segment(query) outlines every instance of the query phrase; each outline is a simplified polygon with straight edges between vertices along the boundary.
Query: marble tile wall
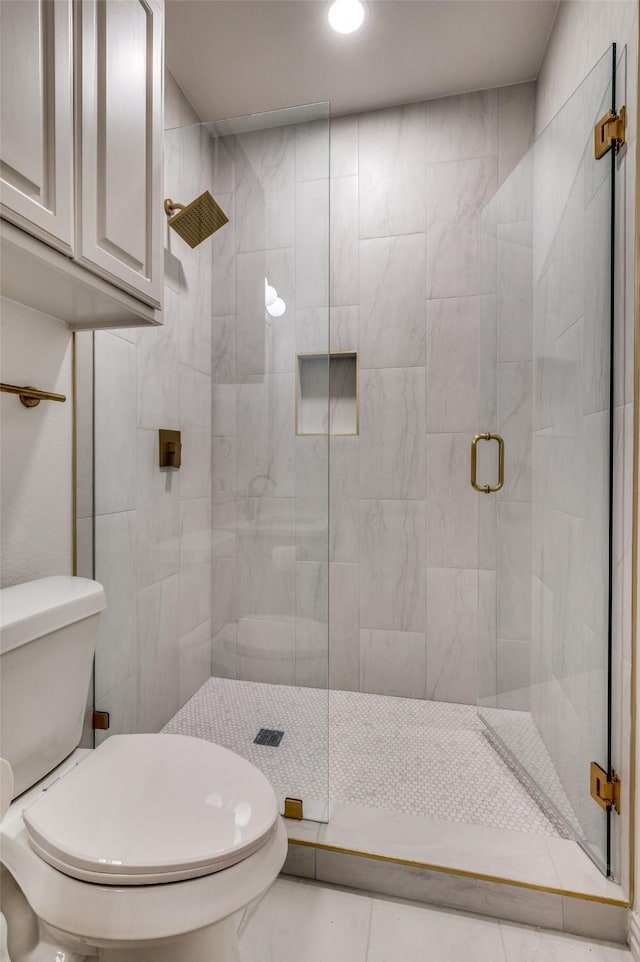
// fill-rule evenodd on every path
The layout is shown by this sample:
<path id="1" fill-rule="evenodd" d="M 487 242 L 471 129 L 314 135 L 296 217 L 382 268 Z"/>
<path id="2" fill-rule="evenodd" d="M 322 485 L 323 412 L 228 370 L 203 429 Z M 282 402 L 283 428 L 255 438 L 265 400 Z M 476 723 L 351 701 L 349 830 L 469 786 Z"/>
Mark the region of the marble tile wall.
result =
<path id="1" fill-rule="evenodd" d="M 216 449 L 216 476 L 212 480 L 211 251 L 205 246 L 192 251 L 170 230 L 165 239 L 164 326 L 152 329 L 104 331 L 78 336 L 79 378 L 90 382 L 92 362 L 95 366 L 95 577 L 105 585 L 108 606 L 100 622 L 95 668 L 95 707 L 111 712 L 111 728 L 107 734 L 159 730 L 211 674 L 211 562 L 212 488 L 223 502 L 234 451 Z M 198 120 L 170 73 L 166 75 L 166 128 L 184 127 L 165 136 L 165 194 L 181 201 L 192 198 L 210 185 L 211 140 L 194 126 Z M 158 428 L 181 429 L 183 446 L 181 471 L 158 468 Z M 79 446 L 79 464 L 85 465 L 87 477 L 81 479 L 80 513 L 90 516 L 90 444 Z M 78 524 L 82 547 L 79 559 L 87 574 L 91 565 L 91 529 L 82 516 Z M 220 530 L 218 550 L 229 551 L 226 535 L 228 516 L 220 512 L 214 519 Z M 218 370 L 225 371 L 225 351 L 216 354 Z"/>
<path id="2" fill-rule="evenodd" d="M 216 140 L 213 190 L 231 192 L 237 239 L 221 233 L 214 238 L 213 349 L 213 505 L 215 562 L 235 584 L 235 601 L 214 586 L 213 674 L 259 680 L 325 685 L 335 688 L 473 703 L 477 699 L 478 497 L 469 486 L 469 440 L 483 425 L 480 376 L 483 313 L 502 325 L 505 345 L 500 368 L 489 367 L 494 403 L 509 411 L 511 485 L 501 506 L 501 535 L 519 547 L 500 558 L 508 570 L 526 554 L 520 541 L 530 489 L 526 451 L 516 442 L 530 421 L 531 342 L 525 222 L 531 213 L 518 206 L 526 182 L 515 183 L 500 217 L 504 227 L 498 246 L 495 217 L 489 243 L 482 233 L 482 210 L 517 167 L 532 142 L 535 85 L 527 84 L 333 120 L 329 154 L 325 121 Z M 360 435 L 355 437 L 294 438 L 293 381 L 294 351 L 324 351 L 359 350 Z M 501 621 L 503 643 L 518 642 L 515 672 L 528 642 L 525 573 L 518 568 L 514 602 Z M 265 273 L 288 303 L 285 317 L 265 320 L 260 283 Z M 498 271 L 510 280 L 503 299 L 495 304 Z M 496 577 L 496 545 L 481 562 Z M 326 232 L 329 198 L 331 203 L 330 231 Z M 329 584 L 330 614 L 324 593 Z"/>

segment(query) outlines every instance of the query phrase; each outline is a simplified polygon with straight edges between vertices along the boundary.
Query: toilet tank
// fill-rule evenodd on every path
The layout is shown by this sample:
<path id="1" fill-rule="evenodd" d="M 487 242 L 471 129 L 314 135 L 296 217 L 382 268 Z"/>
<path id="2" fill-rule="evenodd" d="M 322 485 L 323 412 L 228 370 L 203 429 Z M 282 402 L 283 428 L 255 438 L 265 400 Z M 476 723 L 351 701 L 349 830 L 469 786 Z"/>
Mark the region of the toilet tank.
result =
<path id="1" fill-rule="evenodd" d="M 92 668 L 98 617 L 106 605 L 103 587 L 95 581 L 71 576 L 53 576 L 10 587 L 0 590 L 0 756 L 10 762 L 15 778 L 14 797 L 25 791 L 54 768 L 77 747 L 81 739 Z"/>

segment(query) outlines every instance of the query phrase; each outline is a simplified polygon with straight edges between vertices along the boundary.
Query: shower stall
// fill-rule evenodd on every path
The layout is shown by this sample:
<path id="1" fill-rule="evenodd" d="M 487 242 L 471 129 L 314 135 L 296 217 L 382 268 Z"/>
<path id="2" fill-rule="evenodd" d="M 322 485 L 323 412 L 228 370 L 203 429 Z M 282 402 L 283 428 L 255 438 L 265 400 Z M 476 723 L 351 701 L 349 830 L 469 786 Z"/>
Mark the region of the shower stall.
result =
<path id="1" fill-rule="evenodd" d="M 456 845 L 528 853 L 575 841 L 605 874 L 621 880 L 627 871 L 622 819 L 592 798 L 589 786 L 609 791 L 608 773 L 628 769 L 617 712 L 628 686 L 617 651 L 624 523 L 617 522 L 619 425 L 615 417 L 623 335 L 616 326 L 616 183 L 621 156 L 614 150 L 594 159 L 594 124 L 622 104 L 626 58 L 614 49 L 605 55 L 548 125 L 536 130 L 534 82 L 335 119 L 326 103 L 201 124 L 169 77 L 164 195 L 187 202 L 209 189 L 229 222 L 192 251 L 171 231 L 166 236 L 165 326 L 157 331 L 78 334 L 79 388 L 94 393 L 94 426 L 80 425 L 80 438 L 93 436 L 94 451 L 80 471 L 79 570 L 94 573 L 114 600 L 102 627 L 96 659 L 95 705 L 111 713 L 111 732 L 161 729 L 212 739 L 246 756 L 266 773 L 276 790 L 294 843 L 427 864 L 427 838 L 452 847 L 439 864 L 500 876 L 488 854 L 486 867 L 457 862 Z M 181 430 L 182 467 L 157 469 L 157 430 Z M 113 454 L 124 443 L 135 466 Z"/>

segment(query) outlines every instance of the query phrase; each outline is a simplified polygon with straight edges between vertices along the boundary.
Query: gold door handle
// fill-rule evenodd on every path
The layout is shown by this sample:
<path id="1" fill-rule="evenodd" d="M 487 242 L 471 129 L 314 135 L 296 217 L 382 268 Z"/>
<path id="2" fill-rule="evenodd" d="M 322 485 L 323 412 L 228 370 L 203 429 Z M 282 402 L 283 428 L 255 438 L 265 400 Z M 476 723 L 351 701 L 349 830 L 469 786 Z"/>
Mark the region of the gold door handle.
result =
<path id="1" fill-rule="evenodd" d="M 471 443 L 471 485 L 477 492 L 486 494 L 498 492 L 503 486 L 504 482 L 504 440 L 500 435 L 488 433 L 475 435 Z M 498 480 L 496 485 L 481 485 L 477 483 L 477 446 L 479 441 L 497 441 L 498 445 Z"/>

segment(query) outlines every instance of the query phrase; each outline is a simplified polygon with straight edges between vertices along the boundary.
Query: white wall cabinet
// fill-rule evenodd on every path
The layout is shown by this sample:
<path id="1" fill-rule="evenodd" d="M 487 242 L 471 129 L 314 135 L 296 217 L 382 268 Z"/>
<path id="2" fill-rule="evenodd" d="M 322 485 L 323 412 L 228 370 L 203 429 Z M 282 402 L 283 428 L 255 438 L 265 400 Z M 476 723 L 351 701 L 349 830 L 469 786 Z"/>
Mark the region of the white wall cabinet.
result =
<path id="1" fill-rule="evenodd" d="M 162 138 L 163 134 L 162 83 L 163 8 L 152 0 L 83 0 L 77 5 L 79 53 L 76 63 L 79 121 L 77 140 L 78 190 L 78 245 L 76 256 L 81 263 L 156 307 L 161 303 L 163 276 Z"/>
<path id="2" fill-rule="evenodd" d="M 83 290 L 81 303 L 92 303 L 91 285 L 99 292 L 100 317 L 95 326 L 120 325 L 130 306 L 131 324 L 158 323 L 163 290 L 163 207 L 162 148 L 163 126 L 163 0 L 0 0 L 1 46 L 0 214 L 32 237 L 20 236 L 5 226 L 2 239 L 18 272 L 10 276 L 3 270 L 3 289 L 8 283 L 13 298 L 27 303 L 47 277 L 48 290 L 59 291 L 60 316 L 76 327 L 92 327 L 92 319 L 79 317 L 74 291 L 76 280 Z M 19 295 L 23 277 L 28 278 L 23 299 Z M 50 283 L 59 265 L 60 283 Z M 108 302 L 110 293 L 116 306 L 112 312 Z M 42 262 L 43 277 L 38 277 L 38 263 Z"/>
<path id="3" fill-rule="evenodd" d="M 0 149 L 0 209 L 3 216 L 47 243 L 70 255 L 73 251 L 73 158 L 72 13 L 69 0 L 4 0 L 0 5 L 0 108 L 1 126 Z"/>

